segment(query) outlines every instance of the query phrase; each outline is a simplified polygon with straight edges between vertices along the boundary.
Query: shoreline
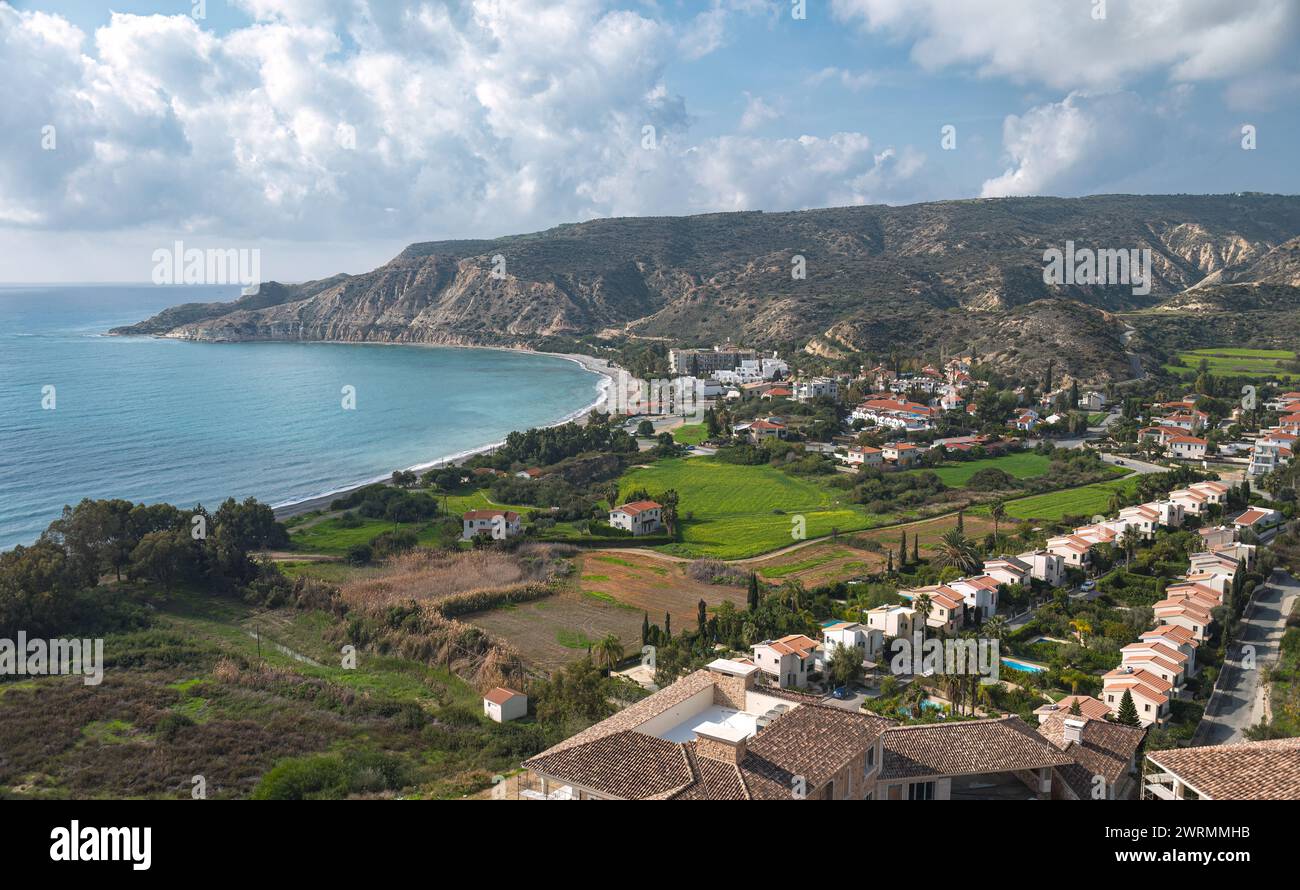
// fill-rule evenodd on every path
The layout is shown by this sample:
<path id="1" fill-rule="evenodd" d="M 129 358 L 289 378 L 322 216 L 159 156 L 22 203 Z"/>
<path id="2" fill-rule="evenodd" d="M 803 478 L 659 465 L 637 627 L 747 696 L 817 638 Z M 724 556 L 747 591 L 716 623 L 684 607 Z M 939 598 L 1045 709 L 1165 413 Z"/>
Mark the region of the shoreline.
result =
<path id="1" fill-rule="evenodd" d="M 567 360 L 598 376 L 597 395 L 594 401 L 542 428 L 552 428 L 571 422 L 585 423 L 585 417 L 593 410 L 605 403 L 616 375 L 621 369 L 608 360 L 575 353 L 552 353 L 515 347 L 495 346 L 475 346 L 460 344 L 385 343 L 364 345 L 412 346 L 428 348 L 487 349 L 526 354 L 546 356 Z M 362 482 L 350 483 L 336 489 L 304 498 L 271 505 L 275 518 L 281 520 L 328 508 L 331 502 L 367 486 L 391 479 L 391 472 Z M 423 462 L 407 467 L 395 468 L 419 473 L 433 468 L 462 464 L 471 457 L 492 451 L 504 444 L 501 440 Z M 356 341 L 311 341 L 325 343 L 356 343 Z"/>

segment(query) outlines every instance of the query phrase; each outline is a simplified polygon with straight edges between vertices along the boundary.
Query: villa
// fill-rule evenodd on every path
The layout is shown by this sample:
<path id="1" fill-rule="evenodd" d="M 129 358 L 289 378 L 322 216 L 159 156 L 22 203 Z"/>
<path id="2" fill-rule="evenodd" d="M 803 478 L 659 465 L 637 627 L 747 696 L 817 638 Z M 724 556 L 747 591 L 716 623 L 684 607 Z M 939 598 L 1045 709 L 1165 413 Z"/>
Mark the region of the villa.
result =
<path id="1" fill-rule="evenodd" d="M 1018 557 L 1003 556 L 995 559 L 986 560 L 983 565 L 985 575 L 1001 584 L 1014 585 L 1027 585 L 1033 576 L 1033 568 L 1030 563 Z"/>
<path id="2" fill-rule="evenodd" d="M 808 675 L 815 667 L 818 643 L 804 634 L 786 636 L 776 640 L 767 640 L 753 646 L 753 662 L 763 673 L 775 678 L 781 688 L 805 688 L 808 683 Z"/>
<path id="3" fill-rule="evenodd" d="M 1051 586 L 1059 586 L 1065 580 L 1065 560 L 1061 555 L 1044 549 L 1019 554 L 1016 558 L 1030 566 L 1030 576 Z"/>
<path id="4" fill-rule="evenodd" d="M 520 515 L 514 511 L 502 510 L 482 509 L 468 511 L 462 515 L 463 532 L 461 540 L 471 540 L 478 535 L 485 535 L 499 540 L 519 534 L 521 527 Z"/>
<path id="5" fill-rule="evenodd" d="M 886 638 L 911 637 L 915 620 L 915 610 L 907 606 L 897 605 L 883 605 L 870 610 L 866 614 L 868 627 L 881 631 Z"/>
<path id="6" fill-rule="evenodd" d="M 656 502 L 647 500 L 627 503 L 609 512 L 609 522 L 611 526 L 629 531 L 636 536 L 651 534 L 663 529 L 662 514 L 662 505 Z"/>
<path id="7" fill-rule="evenodd" d="M 1208 443 L 1206 439 L 1188 435 L 1172 436 L 1166 442 L 1168 455 L 1173 458 L 1187 460 L 1203 460 L 1206 454 Z"/>
<path id="8" fill-rule="evenodd" d="M 882 449 L 869 446 L 850 446 L 847 450 L 847 455 L 843 461 L 853 466 L 880 466 L 883 462 L 883 453 Z"/>
<path id="9" fill-rule="evenodd" d="M 1161 723 L 1169 716 L 1169 705 L 1173 684 L 1141 668 L 1120 667 L 1103 675 L 1103 701 L 1117 715 L 1125 692 L 1129 692 L 1135 704 L 1139 721 L 1144 726 Z"/>
<path id="10" fill-rule="evenodd" d="M 884 633 L 880 630 L 857 622 L 840 621 L 823 627 L 822 631 L 823 637 L 822 643 L 823 663 L 828 662 L 838 647 L 845 646 L 859 650 L 864 662 L 878 657 L 883 648 Z"/>

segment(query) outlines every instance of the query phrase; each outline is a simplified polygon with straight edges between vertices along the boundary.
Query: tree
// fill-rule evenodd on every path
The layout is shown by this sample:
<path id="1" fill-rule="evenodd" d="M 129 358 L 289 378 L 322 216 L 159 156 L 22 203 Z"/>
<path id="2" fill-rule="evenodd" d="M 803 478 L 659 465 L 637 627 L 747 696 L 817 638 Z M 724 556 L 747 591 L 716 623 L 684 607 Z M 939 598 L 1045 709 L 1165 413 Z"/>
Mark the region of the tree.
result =
<path id="1" fill-rule="evenodd" d="M 707 603 L 702 597 L 698 602 L 697 607 L 697 628 L 699 633 L 703 635 L 707 621 Z"/>
<path id="2" fill-rule="evenodd" d="M 170 593 L 172 584 L 180 572 L 189 548 L 182 531 L 156 531 L 144 536 L 133 552 L 132 557 L 131 574 L 154 581 L 162 585 L 164 592 Z"/>
<path id="3" fill-rule="evenodd" d="M 1140 726 L 1140 722 L 1135 704 L 1130 690 L 1126 689 L 1123 694 L 1118 711 L 1116 722 L 1123 725 L 1136 727 Z"/>
<path id="4" fill-rule="evenodd" d="M 906 533 L 904 530 L 901 534 L 899 550 L 899 561 L 898 561 L 900 570 L 907 565 L 907 544 Z"/>
<path id="5" fill-rule="evenodd" d="M 851 645 L 839 645 L 834 648 L 827 665 L 827 671 L 833 687 L 852 687 L 860 682 L 863 674 L 863 661 L 861 651 Z"/>
<path id="6" fill-rule="evenodd" d="M 760 591 L 758 578 L 756 573 L 751 572 L 748 583 L 747 604 L 748 610 L 752 612 L 758 609 L 760 601 Z"/>
<path id="7" fill-rule="evenodd" d="M 956 529 L 964 533 L 964 511 L 959 510 L 957 514 L 956 523 Z"/>
<path id="8" fill-rule="evenodd" d="M 609 634 L 599 641 L 595 648 L 597 663 L 611 670 L 615 669 L 625 656 L 625 651 L 621 641 L 616 634 Z"/>
<path id="9" fill-rule="evenodd" d="M 637 427 L 637 436 L 643 438 L 652 438 L 656 435 L 653 423 L 649 420 L 642 420 Z"/>
<path id="10" fill-rule="evenodd" d="M 952 567 L 965 574 L 972 574 L 979 570 L 982 564 L 979 552 L 974 542 L 967 538 L 961 530 L 954 528 L 943 535 L 940 540 L 935 557 L 936 563 L 941 567 Z"/>
<path id="11" fill-rule="evenodd" d="M 1079 698 L 1075 696 L 1069 708 L 1069 714 L 1072 716 L 1083 716 Z"/>
<path id="12" fill-rule="evenodd" d="M 648 612 L 643 613 L 643 621 L 641 633 L 641 640 L 643 647 L 649 643 L 650 635 L 650 624 L 648 620 Z"/>
<path id="13" fill-rule="evenodd" d="M 932 603 L 931 597 L 925 593 L 921 593 L 913 599 L 912 606 L 920 617 L 920 624 L 923 629 L 930 614 Z"/>
<path id="14" fill-rule="evenodd" d="M 990 505 L 990 515 L 994 524 L 994 539 L 996 543 L 998 538 L 1000 522 L 1005 517 L 1006 513 L 1005 504 L 1000 500 L 995 500 Z"/>
<path id="15" fill-rule="evenodd" d="M 662 508 L 661 514 L 669 535 L 674 537 L 677 531 L 679 496 L 675 489 L 670 489 L 661 494 Z"/>
<path id="16" fill-rule="evenodd" d="M 667 611 L 665 615 L 664 636 L 664 640 L 671 640 L 671 614 Z"/>

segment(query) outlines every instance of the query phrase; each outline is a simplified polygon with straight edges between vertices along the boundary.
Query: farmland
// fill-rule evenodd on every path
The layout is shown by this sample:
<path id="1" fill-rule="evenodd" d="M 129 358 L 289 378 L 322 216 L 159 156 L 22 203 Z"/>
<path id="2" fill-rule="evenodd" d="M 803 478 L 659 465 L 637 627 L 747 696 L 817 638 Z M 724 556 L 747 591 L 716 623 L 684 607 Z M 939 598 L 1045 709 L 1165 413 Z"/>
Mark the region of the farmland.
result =
<path id="1" fill-rule="evenodd" d="M 1209 373 L 1219 376 L 1247 377 L 1257 379 L 1275 379 L 1285 382 L 1300 379 L 1300 373 L 1286 368 L 1283 364 L 1296 361 L 1296 354 L 1290 350 L 1212 347 L 1181 352 L 1177 355 L 1182 364 L 1165 365 L 1165 370 L 1183 377 L 1196 377 L 1203 361 Z"/>
<path id="2" fill-rule="evenodd" d="M 1051 460 L 1049 456 L 1032 452 L 1023 452 L 998 457 L 975 460 L 950 462 L 933 470 L 947 486 L 957 488 L 965 486 L 973 475 L 983 469 L 996 468 L 1018 479 L 1028 479 L 1040 476 L 1049 471 Z M 907 471 L 914 473 L 923 471 Z"/>
<path id="3" fill-rule="evenodd" d="M 1055 521 L 1067 516 L 1090 516 L 1107 512 L 1111 498 L 1116 492 L 1130 494 L 1136 490 L 1138 478 L 1135 474 L 1124 478 L 1008 501 L 1004 504 L 1008 516 L 1017 519 L 1034 519 L 1048 521 Z"/>
<path id="4" fill-rule="evenodd" d="M 625 493 L 644 488 L 653 496 L 673 488 L 680 494 L 681 542 L 665 548 L 682 556 L 706 556 L 731 559 L 747 557 L 770 551 L 801 539 L 794 534 L 796 517 L 803 517 L 805 536 L 811 538 L 830 534 L 833 530 L 854 531 L 899 521 L 897 516 L 875 515 L 850 502 L 847 492 L 794 476 L 769 466 L 743 466 L 724 463 L 708 457 L 662 460 L 652 465 L 633 468 L 620 479 L 620 490 Z"/>

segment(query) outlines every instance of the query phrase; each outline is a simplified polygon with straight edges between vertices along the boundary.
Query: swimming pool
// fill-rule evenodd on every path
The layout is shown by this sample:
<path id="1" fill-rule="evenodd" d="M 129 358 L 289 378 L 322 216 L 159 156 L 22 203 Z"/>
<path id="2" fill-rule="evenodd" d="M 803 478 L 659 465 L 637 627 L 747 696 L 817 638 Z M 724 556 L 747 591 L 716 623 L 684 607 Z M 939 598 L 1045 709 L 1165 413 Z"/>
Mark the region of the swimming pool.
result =
<path id="1" fill-rule="evenodd" d="M 1047 669 L 1040 665 L 1032 664 L 1018 661 L 1004 657 L 1000 659 L 1003 664 L 1012 669 L 1032 673 L 1042 672 Z"/>

